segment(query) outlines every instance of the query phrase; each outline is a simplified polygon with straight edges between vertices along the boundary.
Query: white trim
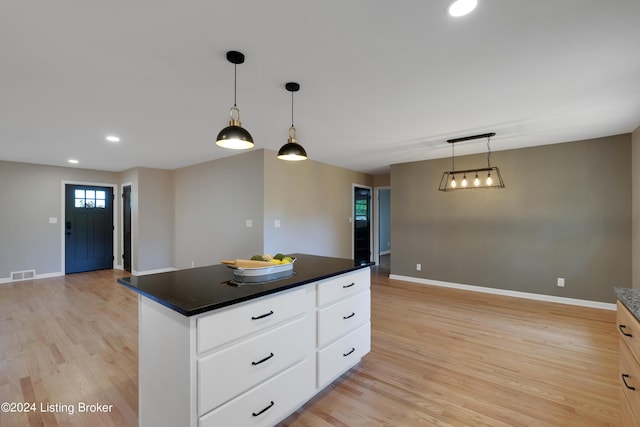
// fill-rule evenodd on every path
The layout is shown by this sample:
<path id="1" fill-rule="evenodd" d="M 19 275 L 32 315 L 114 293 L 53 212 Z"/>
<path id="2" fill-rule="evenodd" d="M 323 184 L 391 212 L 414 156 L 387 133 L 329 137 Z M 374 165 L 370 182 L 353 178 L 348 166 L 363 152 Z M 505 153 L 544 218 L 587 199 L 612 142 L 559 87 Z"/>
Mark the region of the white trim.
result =
<path id="1" fill-rule="evenodd" d="M 379 200 L 380 196 L 380 190 L 391 190 L 391 186 L 381 186 L 379 187 L 374 187 L 374 211 L 374 229 L 373 233 L 374 245 L 373 247 L 374 261 L 376 265 L 379 265 L 379 260 L 380 256 L 391 253 L 391 250 L 384 251 L 380 252 L 380 238 L 379 234 L 380 230 L 380 204 Z"/>
<path id="2" fill-rule="evenodd" d="M 412 282 L 420 284 L 451 288 L 506 296 L 566 304 L 594 308 L 616 311 L 616 304 L 594 301 L 547 295 L 508 290 L 471 285 L 461 284 L 449 282 L 390 274 L 389 278 L 391 279 Z"/>
<path id="3" fill-rule="evenodd" d="M 36 274 L 33 279 L 27 279 L 30 280 L 35 280 L 51 278 L 64 276 L 64 272 L 54 272 L 50 273 Z M 0 284 L 10 284 L 22 282 L 26 281 L 28 280 L 12 281 L 10 277 L 8 278 L 0 278 Z"/>
<path id="4" fill-rule="evenodd" d="M 168 268 L 163 268 L 159 269 L 142 271 L 132 271 L 132 275 L 137 276 L 141 276 L 153 274 L 169 272 L 173 271 L 177 271 L 179 269 L 172 267 L 166 267 Z"/>

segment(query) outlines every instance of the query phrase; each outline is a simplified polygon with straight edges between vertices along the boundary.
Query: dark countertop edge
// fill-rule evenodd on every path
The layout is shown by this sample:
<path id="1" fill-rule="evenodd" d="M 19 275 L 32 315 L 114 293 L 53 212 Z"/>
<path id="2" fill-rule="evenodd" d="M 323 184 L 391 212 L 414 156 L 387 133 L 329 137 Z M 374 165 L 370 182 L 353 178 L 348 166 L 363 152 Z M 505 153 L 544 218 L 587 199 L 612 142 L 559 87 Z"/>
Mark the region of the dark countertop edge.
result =
<path id="1" fill-rule="evenodd" d="M 635 289 L 631 288 L 621 288 L 615 287 L 614 291 L 618 300 L 632 313 L 636 320 L 640 321 L 640 290 Z"/>
<path id="2" fill-rule="evenodd" d="M 172 310 L 185 316 L 189 317 L 233 305 L 243 302 L 258 298 L 319 281 L 358 270 L 375 265 L 372 261 L 368 263 L 360 265 L 354 265 L 353 267 L 329 274 L 318 276 L 311 279 L 305 280 L 284 286 L 267 290 L 235 299 L 200 307 L 192 310 L 185 310 L 140 289 L 121 279 L 117 279 L 118 283 L 132 290 L 138 294 L 148 298 Z"/>

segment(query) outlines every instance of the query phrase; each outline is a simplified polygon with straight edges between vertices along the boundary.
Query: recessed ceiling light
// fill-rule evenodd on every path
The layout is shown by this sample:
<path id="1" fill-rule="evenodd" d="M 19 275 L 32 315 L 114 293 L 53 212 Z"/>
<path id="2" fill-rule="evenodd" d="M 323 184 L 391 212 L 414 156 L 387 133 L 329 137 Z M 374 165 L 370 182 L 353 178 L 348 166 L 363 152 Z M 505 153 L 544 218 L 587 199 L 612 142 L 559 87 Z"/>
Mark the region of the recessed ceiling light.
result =
<path id="1" fill-rule="evenodd" d="M 69 159 L 68 162 L 72 164 L 78 164 L 79 162 L 78 160 L 74 159 Z"/>
<path id="2" fill-rule="evenodd" d="M 448 11 L 451 16 L 456 17 L 460 17 L 466 15 L 475 9 L 477 5 L 477 0 L 456 0 L 449 5 Z"/>
<path id="3" fill-rule="evenodd" d="M 106 137 L 106 140 L 110 142 L 120 142 L 120 138 L 117 136 L 110 135 Z"/>

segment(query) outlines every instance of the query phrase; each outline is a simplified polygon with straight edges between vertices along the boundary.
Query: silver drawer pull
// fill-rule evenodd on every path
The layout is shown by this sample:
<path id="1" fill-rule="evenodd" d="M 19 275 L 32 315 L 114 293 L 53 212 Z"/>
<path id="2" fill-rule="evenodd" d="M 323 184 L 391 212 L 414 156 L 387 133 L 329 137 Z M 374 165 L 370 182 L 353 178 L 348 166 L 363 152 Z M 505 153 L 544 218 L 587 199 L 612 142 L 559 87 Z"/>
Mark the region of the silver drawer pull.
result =
<path id="1" fill-rule="evenodd" d="M 274 313 L 272 310 L 262 315 L 253 317 L 250 319 L 255 320 L 256 320 L 264 318 L 274 314 Z"/>
<path id="2" fill-rule="evenodd" d="M 260 411 L 256 413 L 257 412 L 253 412 L 252 414 L 255 418 L 256 417 L 260 415 L 269 409 L 274 406 L 274 401 L 271 401 L 269 405 Z"/>
<path id="3" fill-rule="evenodd" d="M 622 324 L 618 326 L 620 331 L 623 335 L 628 337 L 632 337 L 633 335 L 630 333 L 625 332 L 624 330 L 626 327 L 626 325 L 622 325 Z"/>
<path id="4" fill-rule="evenodd" d="M 626 381 L 626 378 L 629 378 L 629 375 L 627 374 L 621 374 L 621 377 L 623 382 L 627 389 L 629 389 L 634 391 L 637 389 L 633 386 L 629 386 Z"/>
<path id="5" fill-rule="evenodd" d="M 345 320 L 351 318 L 355 316 L 355 312 L 353 312 L 353 313 L 347 316 L 343 316 L 344 321 Z"/>
<path id="6" fill-rule="evenodd" d="M 344 354 L 343 353 L 343 357 L 346 357 L 353 353 L 355 350 L 355 348 L 352 348 L 350 351 Z"/>
<path id="7" fill-rule="evenodd" d="M 353 282 L 347 285 L 343 285 L 342 287 L 346 289 L 347 288 L 351 287 L 355 285 L 355 282 Z"/>
<path id="8" fill-rule="evenodd" d="M 265 362 L 273 357 L 274 357 L 274 353 L 271 352 L 270 355 L 261 360 L 257 361 L 258 362 L 252 361 L 252 365 L 255 366 Z"/>

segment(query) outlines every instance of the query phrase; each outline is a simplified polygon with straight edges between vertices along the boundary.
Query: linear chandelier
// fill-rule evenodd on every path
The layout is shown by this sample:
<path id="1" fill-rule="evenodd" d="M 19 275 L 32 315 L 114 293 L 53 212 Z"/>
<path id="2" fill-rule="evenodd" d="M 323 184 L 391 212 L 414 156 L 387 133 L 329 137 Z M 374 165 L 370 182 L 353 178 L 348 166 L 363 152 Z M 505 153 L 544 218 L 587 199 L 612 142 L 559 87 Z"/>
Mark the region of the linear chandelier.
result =
<path id="1" fill-rule="evenodd" d="M 491 165 L 490 160 L 491 153 L 490 144 L 491 137 L 496 136 L 495 132 L 446 140 L 451 144 L 452 150 L 452 166 L 450 171 L 445 171 L 440 181 L 439 190 L 447 192 L 456 190 L 477 189 L 505 188 L 504 182 L 501 175 L 499 168 Z M 454 144 L 458 142 L 467 141 L 481 138 L 487 138 L 487 167 L 473 169 L 459 170 L 455 170 Z M 463 178 L 460 182 L 457 181 L 456 175 Z M 473 180 L 470 184 L 467 176 Z"/>

